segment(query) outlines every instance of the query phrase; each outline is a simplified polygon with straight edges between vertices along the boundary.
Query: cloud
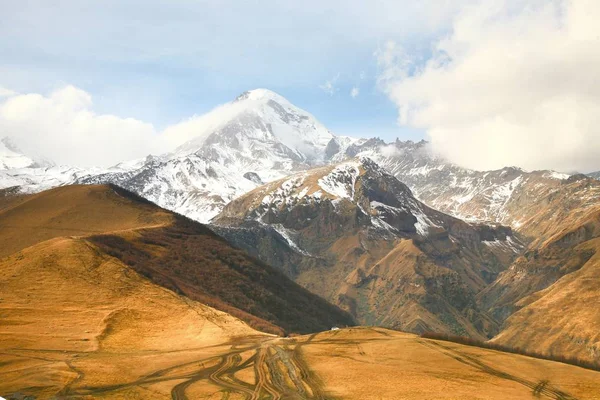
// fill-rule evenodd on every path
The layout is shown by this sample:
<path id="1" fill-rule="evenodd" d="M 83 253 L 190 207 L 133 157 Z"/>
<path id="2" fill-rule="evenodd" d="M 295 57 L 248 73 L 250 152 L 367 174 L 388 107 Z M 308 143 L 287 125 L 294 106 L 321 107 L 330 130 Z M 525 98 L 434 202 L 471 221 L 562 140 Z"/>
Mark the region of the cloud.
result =
<path id="1" fill-rule="evenodd" d="M 47 157 L 58 163 L 85 166 L 107 166 L 126 160 L 147 155 L 160 149 L 157 133 L 152 125 L 132 118 L 124 118 L 113 115 L 94 113 L 92 99 L 87 92 L 72 86 L 66 86 L 46 96 L 38 94 L 26 94 L 12 95 L 0 103 L 0 131 L 3 136 L 12 136 L 26 154 Z"/>
<path id="2" fill-rule="evenodd" d="M 339 73 L 329 80 L 327 80 L 324 84 L 319 86 L 323 91 L 331 96 L 338 90 L 336 86 L 335 86 L 338 80 L 339 80 L 340 75 Z"/>
<path id="3" fill-rule="evenodd" d="M 360 91 L 358 87 L 353 87 L 350 92 L 350 96 L 353 98 L 355 98 L 359 96 Z"/>
<path id="4" fill-rule="evenodd" d="M 168 127 L 161 133 L 161 140 L 167 148 L 173 149 L 190 141 L 190 149 L 197 149 L 200 144 L 206 139 L 208 135 L 221 127 L 221 125 L 235 117 L 236 115 L 245 110 L 248 104 L 247 102 L 231 102 L 216 107 L 210 111 L 202 115 L 196 115 L 190 118 Z"/>
<path id="5" fill-rule="evenodd" d="M 94 109 L 98 113 L 132 116 L 162 126 L 207 109 L 249 89 L 265 86 L 288 94 L 297 93 L 301 99 L 309 88 L 316 89 L 332 75 L 340 70 L 343 77 L 353 77 L 363 69 L 370 75 L 372 50 L 382 38 L 425 40 L 446 30 L 452 17 L 467 0 L 442 1 L 438 0 L 377 0 L 373 3 L 359 0 L 255 1 L 226 0 L 220 1 L 108 0 L 81 5 L 81 0 L 62 0 L 58 2 L 35 1 L 35 7 L 26 1 L 1 2 L 0 45 L 0 74 L 2 82 L 21 93 L 44 93 L 66 82 L 85 89 L 94 96 Z M 305 107 L 322 107 L 322 101 L 317 98 L 304 100 Z M 339 114 L 323 108 L 322 115 L 331 114 L 331 121 Z M 342 85 L 331 83 L 326 88 L 330 93 Z"/>
<path id="6" fill-rule="evenodd" d="M 143 157 L 152 154 L 161 154 L 171 151 L 190 141 L 190 149 L 195 149 L 213 132 L 236 115 L 245 110 L 249 101 L 227 103 L 216 107 L 202 115 L 195 115 L 175 124 L 170 125 L 159 131 L 152 124 L 132 118 L 125 118 L 115 115 L 95 113 L 91 94 L 74 86 L 68 85 L 55 91 L 46 96 L 38 93 L 13 95 L 0 102 L 0 138 L 7 136 L 13 138 L 20 149 L 27 155 L 49 159 L 59 164 L 72 165 L 87 167 L 98 166 L 108 167 L 121 162 Z"/>
<path id="7" fill-rule="evenodd" d="M 423 62 L 395 42 L 388 42 L 376 54 L 380 68 L 379 85 L 398 107 L 400 124 L 426 130 L 434 148 L 454 162 L 477 169 L 494 169 L 514 164 L 529 169 L 550 168 L 563 171 L 588 171 L 600 168 L 600 42 L 600 2 L 593 0 L 516 1 L 492 0 L 466 8 L 454 20 L 451 33 L 434 42 L 432 55 Z"/>
<path id="8" fill-rule="evenodd" d="M 0 86 L 0 98 L 13 96 L 17 94 L 16 92 L 6 88 Z"/>

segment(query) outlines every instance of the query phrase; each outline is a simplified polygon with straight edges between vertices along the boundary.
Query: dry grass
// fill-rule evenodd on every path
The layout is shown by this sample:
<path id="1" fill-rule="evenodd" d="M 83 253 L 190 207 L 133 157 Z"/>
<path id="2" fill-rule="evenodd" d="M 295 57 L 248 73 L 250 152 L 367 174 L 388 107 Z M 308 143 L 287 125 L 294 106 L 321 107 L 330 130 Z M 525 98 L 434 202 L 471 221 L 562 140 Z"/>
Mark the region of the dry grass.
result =
<path id="1" fill-rule="evenodd" d="M 341 399 L 523 399 L 533 398 L 554 399 L 600 399 L 600 373 L 563 364 L 480 348 L 420 338 L 414 335 L 376 328 L 351 328 L 344 330 L 319 334 L 302 347 L 305 359 L 312 369 L 321 379 L 331 397 Z M 304 337 L 299 340 L 309 340 Z"/>
<path id="2" fill-rule="evenodd" d="M 314 399 L 521 399 L 533 398 L 554 399 L 598 399 L 600 391 L 600 373 L 558 363 L 453 343 L 420 338 L 415 335 L 375 328 L 350 328 L 294 338 L 272 338 L 249 335 L 222 342 L 175 350 L 140 351 L 136 348 L 126 352 L 100 350 L 59 352 L 42 349 L 32 350 L 9 350 L 4 352 L 7 364 L 0 366 L 0 392 L 9 393 L 17 391 L 50 399 L 53 395 L 113 399 L 143 398 L 148 399 L 182 398 L 203 399 L 281 398 Z M 6 370 L 19 368 L 12 376 Z"/>
<path id="3" fill-rule="evenodd" d="M 433 332 L 426 332 L 420 335 L 422 338 L 438 340 L 456 343 L 463 345 L 476 347 L 500 351 L 508 353 L 517 354 L 540 359 L 554 361 L 600 372 L 600 362 L 583 360 L 576 357 L 569 357 L 562 355 L 557 355 L 540 353 L 521 348 L 508 346 L 497 343 L 480 341 L 472 338 Z"/>
<path id="4" fill-rule="evenodd" d="M 195 300 L 229 313 L 243 320 L 256 329 L 276 334 L 313 332 L 327 329 L 335 325 L 354 325 L 353 319 L 349 315 L 290 280 L 281 272 L 251 257 L 243 251 L 232 247 L 205 227 L 178 215 L 173 225 L 137 231 L 139 237 L 132 239 L 122 235 L 99 235 L 88 238 L 104 252 L 118 259 L 155 283 Z"/>
<path id="5" fill-rule="evenodd" d="M 112 186 L 88 186 L 78 185 L 57 188 L 23 198 L 0 210 L 0 257 L 6 256 L 34 244 L 57 237 L 72 236 L 85 236 L 93 234 L 167 224 L 172 220 L 171 214 L 153 205 L 128 198 L 116 192 Z"/>
<path id="6" fill-rule="evenodd" d="M 564 276 L 548 288 L 524 298 L 519 304 L 522 308 L 506 320 L 504 330 L 492 340 L 496 343 L 512 347 L 524 348 L 530 351 L 554 357 L 564 355 L 593 363 L 600 359 L 600 311 L 596 305 L 600 302 L 599 282 L 600 278 L 600 237 L 584 243 L 576 248 L 577 252 L 590 252 L 594 255 L 578 270 Z"/>
<path id="7" fill-rule="evenodd" d="M 153 284 L 113 258 L 107 257 L 83 240 L 58 238 L 28 248 L 5 259 L 0 262 L 0 285 L 3 289 L 0 302 L 2 321 L 0 325 L 0 395 L 21 391 L 42 398 L 48 398 L 55 394 L 81 390 L 87 386 L 117 384 L 132 381 L 165 365 L 181 359 L 180 352 L 194 355 L 194 349 L 205 348 L 225 342 L 239 335 L 253 335 L 257 333 L 243 323 L 229 315 L 183 297 Z"/>

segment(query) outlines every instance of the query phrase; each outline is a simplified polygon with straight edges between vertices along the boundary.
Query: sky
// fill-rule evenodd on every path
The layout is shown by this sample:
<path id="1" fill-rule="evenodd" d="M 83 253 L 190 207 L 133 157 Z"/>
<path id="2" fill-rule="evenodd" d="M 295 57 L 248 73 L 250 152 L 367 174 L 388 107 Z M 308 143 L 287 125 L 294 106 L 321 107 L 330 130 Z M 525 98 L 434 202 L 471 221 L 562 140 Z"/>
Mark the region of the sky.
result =
<path id="1" fill-rule="evenodd" d="M 167 150 L 156 139 L 180 122 L 199 117 L 245 91 L 262 87 L 271 89 L 312 114 L 337 135 L 431 141 L 434 149 L 458 164 L 477 169 L 492 169 L 514 164 L 529 169 L 555 169 L 568 172 L 600 170 L 600 123 L 600 26 L 593 21 L 600 19 L 600 2 L 593 0 L 375 0 L 240 1 L 190 0 L 63 0 L 54 2 L 25 0 L 0 3 L 0 136 L 11 135 L 32 151 L 61 163 L 84 165 L 105 165 Z"/>

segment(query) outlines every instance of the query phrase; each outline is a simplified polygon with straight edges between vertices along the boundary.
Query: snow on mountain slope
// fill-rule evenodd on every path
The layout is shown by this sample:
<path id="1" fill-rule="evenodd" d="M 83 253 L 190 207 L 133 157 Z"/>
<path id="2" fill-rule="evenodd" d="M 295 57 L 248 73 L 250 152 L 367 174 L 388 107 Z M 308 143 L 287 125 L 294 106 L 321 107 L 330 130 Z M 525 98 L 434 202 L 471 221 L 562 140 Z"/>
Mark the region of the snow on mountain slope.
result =
<path id="1" fill-rule="evenodd" d="M 526 172 L 517 168 L 506 168 L 496 171 L 474 171 L 457 166 L 430 152 L 426 142 L 385 142 L 377 138 L 361 139 L 333 135 L 309 113 L 295 106 L 278 94 L 265 89 L 256 89 L 242 94 L 233 101 L 210 113 L 197 128 L 196 137 L 169 153 L 120 163 L 111 168 L 86 170 L 68 167 L 50 167 L 21 154 L 6 140 L 0 145 L 0 187 L 21 186 L 26 191 L 37 191 L 69 183 L 114 183 L 136 192 L 164 207 L 203 222 L 210 220 L 230 201 L 260 185 L 317 166 L 337 163 L 358 156 L 368 156 L 411 188 L 416 197 L 431 207 L 468 221 L 496 222 L 518 228 L 532 216 L 521 213 L 523 208 L 561 188 L 561 181 L 569 176 L 549 171 Z"/>
<path id="2" fill-rule="evenodd" d="M 170 153 L 157 157 L 150 157 L 140 163 L 120 164 L 112 171 L 79 179 L 78 183 L 115 183 L 135 192 L 168 209 L 173 210 L 199 221 L 206 222 L 216 215 L 231 200 L 251 190 L 264 182 L 268 182 L 325 162 L 327 146 L 334 136 L 310 114 L 293 105 L 278 94 L 265 89 L 258 89 L 244 93 L 219 109 L 219 116 L 223 119 L 207 118 L 213 123 L 199 129 L 198 136 Z"/>
<path id="3" fill-rule="evenodd" d="M 18 186 L 22 192 L 36 192 L 63 185 L 74 181 L 79 176 L 84 174 L 84 170 L 78 168 L 66 166 L 55 166 L 53 162 L 40 157 L 33 157 L 26 155 L 19 149 L 15 139 L 6 137 L 0 140 L 0 188 L 4 188 Z"/>
<path id="4" fill-rule="evenodd" d="M 588 174 L 588 176 L 593 178 L 596 179 L 600 179 L 600 171 L 596 171 L 598 172 L 593 172 Z"/>
<path id="5" fill-rule="evenodd" d="M 378 139 L 371 139 L 365 142 L 351 146 L 345 151 L 348 157 L 359 155 L 371 158 L 411 188 L 416 197 L 431 207 L 468 221 L 479 222 L 495 222 L 518 228 L 531 216 L 521 213 L 523 207 L 561 188 L 561 182 L 570 176 L 552 171 L 538 171 L 528 172 L 516 167 L 509 167 L 494 171 L 476 171 L 464 168 L 448 162 L 442 157 L 431 152 L 426 142 L 398 141 L 388 144 Z"/>
<path id="6" fill-rule="evenodd" d="M 240 94 L 234 101 L 220 108 L 220 114 L 227 116 L 226 119 L 217 122 L 207 131 L 199 132 L 196 138 L 182 145 L 174 152 L 175 156 L 193 153 L 209 145 L 216 143 L 226 144 L 238 150 L 242 149 L 247 150 L 252 149 L 254 153 L 268 151 L 287 156 L 298 161 L 323 161 L 327 145 L 334 136 L 310 114 L 292 104 L 280 95 L 266 89 L 257 89 Z"/>
<path id="7" fill-rule="evenodd" d="M 280 268 L 302 285 L 353 313 L 361 323 L 386 325 L 418 332 L 434 329 L 461 332 L 481 338 L 498 329 L 475 305 L 474 295 L 499 273 L 522 250 L 522 245 L 508 227 L 472 225 L 432 209 L 414 198 L 409 188 L 367 157 L 357 157 L 337 164 L 314 168 L 264 185 L 230 202 L 213 221 L 213 229 L 228 240 L 266 262 Z"/>
<path id="8" fill-rule="evenodd" d="M 352 204 L 362 216 L 363 223 L 382 233 L 388 232 L 394 235 L 417 235 L 426 238 L 430 233 L 440 232 L 444 226 L 459 220 L 432 209 L 416 199 L 410 189 L 387 172 L 368 157 L 358 157 L 337 164 L 311 169 L 264 185 L 240 197 L 225 207 L 223 211 L 214 222 L 226 225 L 228 220 L 250 220 L 268 224 L 281 224 L 286 225 L 286 221 L 278 221 L 278 214 L 290 214 L 295 209 L 329 203 L 336 209 Z M 289 226 L 303 225 L 306 221 L 288 221 Z"/>

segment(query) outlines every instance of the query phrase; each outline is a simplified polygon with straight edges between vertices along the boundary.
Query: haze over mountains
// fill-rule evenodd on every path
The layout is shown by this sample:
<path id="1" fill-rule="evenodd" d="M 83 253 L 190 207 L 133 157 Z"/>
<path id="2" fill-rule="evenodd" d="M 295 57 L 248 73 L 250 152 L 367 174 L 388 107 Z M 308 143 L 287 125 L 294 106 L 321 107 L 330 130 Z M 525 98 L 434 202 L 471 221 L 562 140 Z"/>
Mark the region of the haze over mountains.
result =
<path id="1" fill-rule="evenodd" d="M 509 167 L 494 171 L 475 171 L 460 167 L 431 152 L 426 142 L 387 142 L 334 135 L 307 112 L 273 92 L 261 88 L 244 93 L 227 106 L 225 116 L 173 151 L 123 163 L 104 169 L 85 169 L 74 166 L 57 166 L 38 157 L 23 155 L 14 140 L 4 139 L 0 145 L 0 210 L 2 283 L 12 294 L 4 296 L 1 303 L 11 322 L 4 327 L 5 347 L 21 349 L 11 354 L 12 366 L 24 351 L 73 351 L 50 366 L 25 366 L 54 378 L 47 393 L 86 395 L 98 388 L 82 382 L 89 365 L 74 366 L 74 354 L 103 358 L 106 351 L 124 352 L 129 341 L 137 343 L 136 351 L 175 352 L 215 344 L 224 345 L 214 369 L 169 375 L 202 359 L 194 356 L 164 370 L 129 377 L 176 397 L 207 374 L 214 385 L 245 396 L 303 391 L 307 398 L 326 398 L 325 386 L 311 376 L 299 349 L 306 343 L 316 359 L 335 338 L 326 335 L 319 346 L 306 337 L 290 345 L 275 343 L 253 329 L 280 335 L 324 331 L 334 326 L 373 325 L 419 333 L 430 331 L 473 338 L 549 355 L 570 356 L 595 363 L 600 356 L 600 310 L 589 305 L 599 301 L 600 182 L 592 177 Z M 379 336 L 412 344 L 414 337 L 376 330 L 344 332 L 341 347 L 355 340 L 362 345 Z M 478 365 L 461 349 L 444 349 L 439 351 L 459 357 L 471 367 Z M 17 294 L 41 287 L 32 308 Z M 278 381 L 279 367 L 303 378 L 288 382 Z M 254 380 L 234 377 L 254 362 Z M 254 338 L 245 350 L 236 352 L 239 336 Z M 107 391 L 115 377 L 98 379 Z M 68 294 L 79 297 L 95 293 L 78 305 Z M 45 322 L 35 310 L 43 310 L 53 317 Z M 557 398 L 562 392 L 555 388 L 546 395 Z M 185 387 L 171 391 L 172 380 Z M 163 343 L 170 336 L 176 338 L 172 346 Z M 178 309 L 182 319 L 167 314 Z M 194 328 L 207 325 L 211 334 Z M 145 293 L 156 305 L 146 305 Z M 18 326 L 28 326 L 20 337 Z M 155 327 L 169 323 L 167 331 Z M 54 324 L 62 327 L 52 336 Z"/>

